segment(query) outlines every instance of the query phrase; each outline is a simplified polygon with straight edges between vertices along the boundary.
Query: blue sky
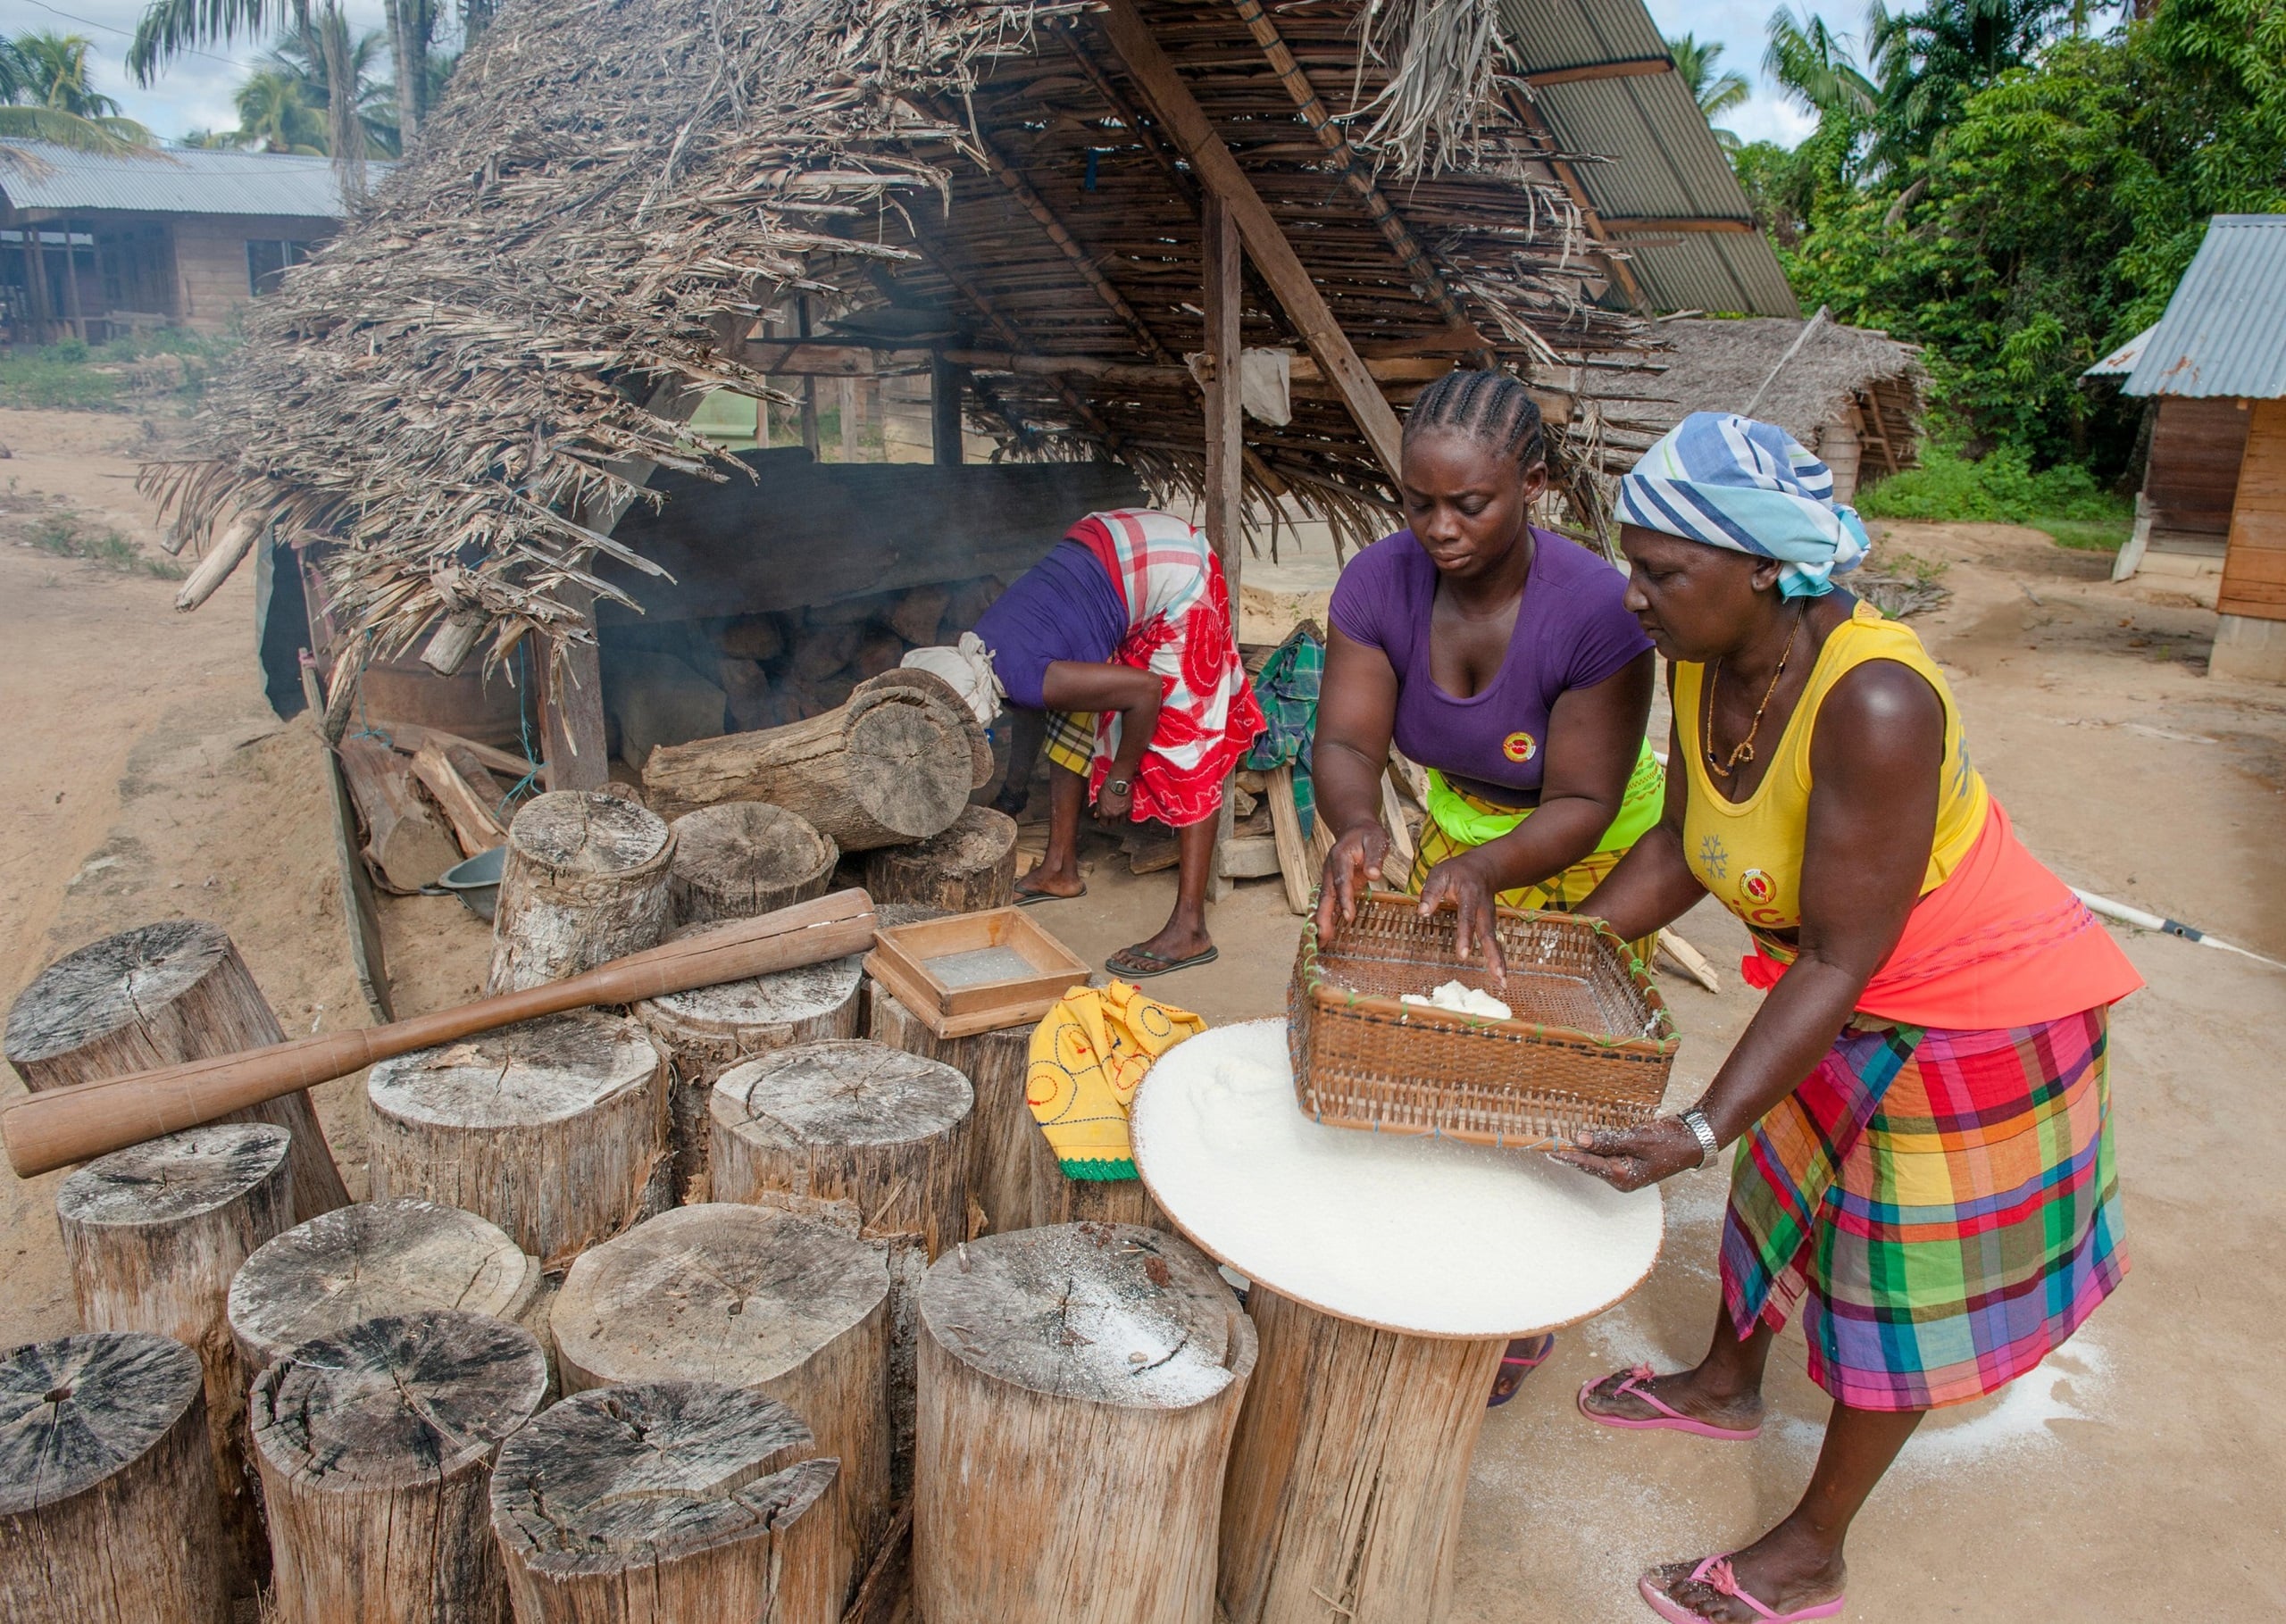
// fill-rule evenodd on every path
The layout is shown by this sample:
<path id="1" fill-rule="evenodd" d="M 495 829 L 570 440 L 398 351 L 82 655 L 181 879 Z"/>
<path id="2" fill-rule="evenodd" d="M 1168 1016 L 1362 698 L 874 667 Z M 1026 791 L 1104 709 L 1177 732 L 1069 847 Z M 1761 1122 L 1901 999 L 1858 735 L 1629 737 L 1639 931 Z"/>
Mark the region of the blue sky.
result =
<path id="1" fill-rule="evenodd" d="M 97 88 L 119 99 L 128 114 L 170 138 L 195 129 L 228 129 L 235 125 L 230 92 L 265 41 L 245 41 L 178 59 L 149 89 L 134 86 L 121 65 L 125 48 L 145 0 L 0 0 L 0 29 L 11 34 L 42 29 L 82 34 L 93 43 L 93 76 Z M 1650 10 L 1660 29 L 1671 35 L 1688 30 L 1724 46 L 1720 67 L 1743 71 L 1756 86 L 1753 100 L 1729 116 L 1727 125 L 1747 139 L 1775 139 L 1790 145 L 1807 134 L 1815 121 L 1786 102 L 1760 75 L 1764 26 L 1776 0 L 1651 0 Z M 349 15 L 360 29 L 380 28 L 383 15 L 380 0 L 350 0 Z M 1857 17 L 1831 10 L 1833 22 L 1845 29 L 1856 28 Z"/>

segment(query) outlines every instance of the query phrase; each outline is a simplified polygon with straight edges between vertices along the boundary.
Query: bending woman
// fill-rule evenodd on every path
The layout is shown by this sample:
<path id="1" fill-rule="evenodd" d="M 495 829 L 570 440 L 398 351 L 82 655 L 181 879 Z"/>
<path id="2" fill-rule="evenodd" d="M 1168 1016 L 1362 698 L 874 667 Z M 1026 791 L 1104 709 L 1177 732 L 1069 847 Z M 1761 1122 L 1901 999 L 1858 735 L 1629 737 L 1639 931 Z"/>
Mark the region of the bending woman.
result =
<path id="1" fill-rule="evenodd" d="M 1627 936 L 1655 930 L 1711 893 L 1751 929 L 1756 948 L 1743 971 L 1769 995 L 1695 1107 L 1632 1132 L 1589 1134 L 1557 1157 L 1631 1191 L 1702 1164 L 1737 1140 L 1721 1255 L 1722 1303 L 1706 1357 L 1683 1372 L 1622 1371 L 1581 1389 L 1579 1407 L 1596 1422 L 1747 1441 L 1761 1430 L 1763 1372 L 1774 1333 L 1799 1309 L 1812 1377 L 1835 1400 L 1820 1457 L 1795 1512 L 1742 1550 L 1653 1569 L 1639 1590 L 1663 1619 L 1748 1623 L 1839 1615 L 1849 1524 L 1927 1410 L 1983 1397 L 2031 1370 L 2073 1332 L 2124 1273 L 2105 1054 L 2107 1007 L 2141 983 L 2078 898 L 2025 851 L 1971 761 L 1957 705 L 1915 634 L 1831 585 L 1866 549 L 1856 513 L 1833 503 L 1829 471 L 1780 428 L 1698 412 L 1652 447 L 1622 484 L 1623 543 L 1632 567 L 1627 601 L 1673 667 L 1673 732 L 1665 813 L 1585 905 Z"/>
<path id="2" fill-rule="evenodd" d="M 1105 969 L 1130 981 L 1213 961 L 1217 954 L 1206 929 L 1205 903 L 1225 779 L 1264 724 L 1239 656 L 1224 574 L 1202 534 L 1182 520 L 1155 510 L 1123 510 L 1085 516 L 1054 550 L 998 597 L 975 625 L 1017 718 L 1003 810 L 1015 813 L 1043 736 L 1051 764 L 1051 826 L 1044 862 L 1017 887 L 1019 902 L 1085 895 L 1076 857 L 1079 814 L 1089 801 L 1104 823 L 1158 819 L 1177 829 L 1181 849 L 1177 898 L 1168 922 L 1155 937 L 1111 954 Z"/>
<path id="3" fill-rule="evenodd" d="M 1651 644 L 1623 604 L 1625 579 L 1601 559 L 1528 520 L 1548 479 L 1540 414 L 1523 384 L 1506 373 L 1459 371 L 1440 378 L 1421 395 L 1405 425 L 1400 486 L 1410 528 L 1364 548 L 1343 571 L 1331 599 L 1330 638 L 1312 760 L 1319 813 L 1336 836 L 1325 862 L 1316 925 L 1324 942 L 1353 918 L 1358 892 L 1383 880 L 1389 838 L 1380 820 L 1381 782 L 1392 741 L 1428 770 L 1429 816 L 1411 872 L 1389 878 L 1422 897 L 1422 912 L 1456 905 L 1463 955 L 1481 947 L 1498 972 L 1494 904 L 1566 911 L 1584 900 L 1662 809 L 1662 775 L 1644 735 L 1655 677 Z M 1503 1403 L 1553 1343 L 1543 1337 L 1512 1344 L 1491 1402 Z"/>

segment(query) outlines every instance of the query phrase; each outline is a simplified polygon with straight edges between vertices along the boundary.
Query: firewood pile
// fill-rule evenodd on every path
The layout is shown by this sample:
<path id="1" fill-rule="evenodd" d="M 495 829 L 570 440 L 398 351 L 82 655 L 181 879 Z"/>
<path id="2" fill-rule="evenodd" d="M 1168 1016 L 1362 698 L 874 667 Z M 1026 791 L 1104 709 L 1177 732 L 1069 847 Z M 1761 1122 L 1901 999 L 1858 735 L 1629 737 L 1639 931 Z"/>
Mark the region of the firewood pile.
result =
<path id="1" fill-rule="evenodd" d="M 990 576 L 948 585 L 929 585 L 795 611 L 747 614 L 724 622 L 715 640 L 720 652 L 714 672 L 725 696 L 728 723 L 732 731 L 749 731 L 805 720 L 845 704 L 858 683 L 894 669 L 913 648 L 951 643 L 970 629 L 1004 587 Z"/>

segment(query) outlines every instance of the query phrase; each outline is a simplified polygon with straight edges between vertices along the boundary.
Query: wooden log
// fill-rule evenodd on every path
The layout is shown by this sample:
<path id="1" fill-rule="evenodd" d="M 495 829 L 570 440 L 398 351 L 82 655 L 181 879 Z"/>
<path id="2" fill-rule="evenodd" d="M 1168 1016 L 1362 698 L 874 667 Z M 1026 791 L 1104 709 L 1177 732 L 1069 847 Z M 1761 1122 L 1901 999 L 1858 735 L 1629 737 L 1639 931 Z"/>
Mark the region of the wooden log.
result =
<path id="1" fill-rule="evenodd" d="M 818 1510 L 829 1525 L 821 1582 L 838 1603 L 862 1573 L 889 1520 L 890 1433 L 887 1386 L 891 1324 L 889 1273 L 882 1247 L 829 1221 L 771 1208 L 716 1203 L 672 1210 L 585 1254 L 572 1265 L 550 1313 L 566 1391 L 640 1381 L 693 1378 L 754 1388 L 788 1405 L 813 1429 L 819 1450 L 840 1460 L 841 1472 Z"/>
<path id="2" fill-rule="evenodd" d="M 638 1021 L 590 1012 L 545 1018 L 385 1062 L 368 1072 L 370 1182 L 373 1196 L 413 1195 L 462 1208 L 492 1220 L 553 1273 L 580 1253 L 635 1223 L 667 1202 L 669 1074 L 665 1058 Z"/>
<path id="3" fill-rule="evenodd" d="M 371 1319 L 296 1345 L 254 1381 L 249 1404 L 275 1559 L 274 1616 L 284 1624 L 505 1624 L 509 1615 L 504 1566 L 488 1520 L 492 1462 L 501 1441 L 524 1426 L 541 1408 L 547 1383 L 546 1359 L 530 1332 L 488 1316 L 442 1308 Z"/>
<path id="4" fill-rule="evenodd" d="M 938 1261 L 921 1287 L 920 1425 L 914 1509 L 914 1602 L 930 1624 L 1213 1624 L 1216 1530 L 1224 1464 L 1257 1353 L 1253 1327 L 1208 1261 L 1181 1238 L 1130 1226 L 1079 1224 L 983 1238 Z M 1139 1508 L 1148 1508 L 1148 1537 L 1105 1538 L 1105 1528 L 1129 1526 Z"/>
<path id="5" fill-rule="evenodd" d="M 1310 863 L 1307 846 L 1299 827 L 1299 816 L 1292 785 L 1292 768 L 1290 763 L 1272 770 L 1264 791 L 1270 811 L 1279 869 L 1290 912 L 1306 916 L 1309 911 L 1318 875 Z"/>
<path id="6" fill-rule="evenodd" d="M 188 1349 L 165 1337 L 142 1332 L 96 1332 L 18 1346 L 0 1364 L 0 1618 L 58 1624 L 226 1624 L 232 1617 L 209 1452 L 201 1365 Z"/>
<path id="7" fill-rule="evenodd" d="M 188 1062 L 220 1057 L 283 1041 L 282 1030 L 239 954 L 221 929 L 205 921 L 175 919 L 104 937 L 55 962 L 19 995 L 8 1015 L 5 1054 L 29 1090 L 38 1092 Z M 306 1091 L 296 1091 L 228 1114 L 223 1120 L 265 1122 L 289 1132 L 293 1216 L 304 1220 L 347 1203 L 348 1196 Z"/>
<path id="8" fill-rule="evenodd" d="M 507 832 L 496 813 L 503 792 L 482 765 L 463 749 L 456 760 L 454 753 L 432 740 L 417 749 L 412 759 L 412 770 L 443 811 L 463 855 L 472 856 L 505 843 Z"/>
<path id="9" fill-rule="evenodd" d="M 430 1308 L 457 1308 L 542 1329 L 545 1326 L 541 1269 L 503 1229 L 475 1214 L 417 1198 L 393 1197 L 343 1207 L 288 1230 L 252 1253 L 229 1284 L 227 1303 L 229 1329 L 242 1368 L 250 1378 L 297 1345 L 380 1316 L 401 1316 Z"/>
<path id="10" fill-rule="evenodd" d="M 203 1367 L 205 1410 L 224 1542 L 224 1574 L 232 1594 L 251 1595 L 266 1580 L 269 1564 L 252 1464 L 247 1453 L 244 1395 L 249 1378 L 230 1334 L 226 1305 L 230 1282 L 250 1254 L 291 1227 L 290 1135 L 265 1123 L 201 1127 L 102 1157 L 66 1178 L 56 1193 L 57 1217 L 82 1326 L 90 1331 L 146 1331 L 171 1337 L 193 1350 Z"/>
<path id="11" fill-rule="evenodd" d="M 1262 1346 L 1252 1396 L 1233 1445 L 1222 1504 L 1219 1598 L 1231 1624 L 1280 1624 L 1338 1617 L 1362 1624 L 1418 1624 L 1442 1619 L 1449 1605 L 1468 1466 L 1506 1339 L 1434 1338 L 1403 1335 L 1322 1314 L 1256 1284 L 1247 1301 Z"/>
<path id="12" fill-rule="evenodd" d="M 375 738 L 355 736 L 342 739 L 335 748 L 365 835 L 365 854 L 385 884 L 393 890 L 411 894 L 430 884 L 461 858 L 460 848 L 443 821 L 416 791 L 410 765 Z"/>
<path id="13" fill-rule="evenodd" d="M 667 825 L 640 804 L 619 796 L 591 791 L 555 791 L 534 798 L 519 812 L 510 827 L 503 877 L 496 908 L 494 948 L 487 991 L 493 994 L 538 986 L 658 945 L 670 917 L 669 876 L 676 843 Z"/>
<path id="14" fill-rule="evenodd" d="M 1008 906 L 1014 902 L 1018 825 L 1014 819 L 988 806 L 965 806 L 950 827 L 936 836 L 915 844 L 883 847 L 866 854 L 864 886 L 877 903 L 920 904 L 954 913 Z"/>
<path id="15" fill-rule="evenodd" d="M 859 685 L 844 705 L 790 726 L 658 748 L 643 769 L 645 786 L 664 804 L 685 809 L 748 799 L 769 802 L 801 815 L 846 854 L 930 837 L 950 827 L 968 803 L 981 732 L 968 709 L 945 683 L 930 678 L 941 695 L 910 680 L 925 673 L 897 670 Z"/>
<path id="16" fill-rule="evenodd" d="M 747 1060 L 800 1044 L 857 1037 L 864 956 L 853 955 L 821 965 L 694 989 L 638 1004 L 632 1011 L 668 1054 L 672 1070 L 669 1132 L 677 1196 L 685 1203 L 710 1200 L 710 1103 L 714 1085 L 725 1071 Z"/>
<path id="17" fill-rule="evenodd" d="M 816 1454 L 811 1429 L 786 1406 L 756 1392 L 714 1383 L 666 1380 L 585 1392 L 549 1409 L 503 1445 L 492 1478 L 490 1512 L 519 1624 L 819 1624 L 838 1617 L 840 1596 L 802 1592 L 787 1579 L 824 1572 L 816 1547 L 826 1538 L 825 1519 L 813 1509 L 838 1471 L 833 1457 Z"/>
<path id="18" fill-rule="evenodd" d="M 824 895 L 840 855 L 834 844 L 797 814 L 762 801 L 742 801 L 705 807 L 676 819 L 672 826 L 675 841 L 669 881 L 672 920 L 678 925 L 754 917 Z"/>
<path id="19" fill-rule="evenodd" d="M 904 593 L 885 618 L 887 624 L 910 645 L 930 645 L 937 643 L 939 629 L 951 597 L 950 589 L 940 583 L 920 586 Z"/>
<path id="20" fill-rule="evenodd" d="M 955 1038 L 939 1037 L 889 991 L 876 983 L 871 987 L 868 1035 L 877 1042 L 950 1065 L 969 1079 L 973 1096 L 970 1140 L 973 1165 L 969 1182 L 979 1209 L 971 1218 L 971 1233 L 1000 1232 L 1031 1227 L 1033 1208 L 1031 1142 L 1041 1137 L 1025 1097 L 1030 1029 L 1030 1025 Z"/>

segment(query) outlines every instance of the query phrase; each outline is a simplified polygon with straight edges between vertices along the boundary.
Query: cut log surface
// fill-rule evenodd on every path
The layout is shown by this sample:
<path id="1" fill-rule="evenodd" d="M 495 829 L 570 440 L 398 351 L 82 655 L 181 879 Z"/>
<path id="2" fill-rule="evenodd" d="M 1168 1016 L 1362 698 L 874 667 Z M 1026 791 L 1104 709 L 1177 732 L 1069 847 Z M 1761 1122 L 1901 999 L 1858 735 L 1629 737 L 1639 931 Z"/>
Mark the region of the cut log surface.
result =
<path id="1" fill-rule="evenodd" d="M 864 870 L 865 887 L 877 904 L 918 904 L 957 912 L 1009 906 L 1014 895 L 1017 826 L 1015 820 L 989 807 L 968 806 L 945 832 L 914 845 L 884 847 L 868 854 Z"/>
<path id="2" fill-rule="evenodd" d="M 684 1202 L 710 1200 L 710 1097 L 722 1073 L 747 1060 L 799 1044 L 857 1036 L 863 972 L 861 954 L 803 969 L 725 983 L 645 1001 L 632 1010 L 668 1054 L 672 1069 L 670 1133 L 676 1189 Z"/>
<path id="3" fill-rule="evenodd" d="M 488 1316 L 446 1309 L 367 1320 L 293 1347 L 254 1380 L 249 1403 L 276 1562 L 275 1615 L 285 1624 L 502 1624 L 509 1615 L 504 1567 L 489 1523 L 488 1490 L 497 1445 L 538 1412 L 548 1380 L 541 1346 L 528 1331 Z"/>
<path id="4" fill-rule="evenodd" d="M 250 1254 L 292 1226 L 287 1132 L 265 1124 L 221 1124 L 163 1137 L 100 1158 L 66 1178 L 56 1194 L 57 1217 L 82 1325 L 90 1331 L 147 1331 L 173 1338 L 195 1351 L 202 1365 L 214 1475 L 226 1543 L 226 1575 L 234 1594 L 252 1594 L 268 1572 L 268 1545 L 261 1524 L 254 1471 L 246 1448 L 245 1394 L 248 1377 L 230 1334 L 226 1304 L 231 1280 Z"/>
<path id="5" fill-rule="evenodd" d="M 542 1275 L 538 1263 L 496 1226 L 472 1213 L 417 1198 L 388 1198 L 342 1208 L 287 1231 L 251 1255 L 229 1287 L 229 1328 L 249 1377 L 301 1342 L 339 1332 L 362 1320 L 432 1308 L 457 1308 L 527 1325 L 541 1304 Z"/>
<path id="6" fill-rule="evenodd" d="M 815 1433 L 819 1451 L 840 1460 L 840 1473 L 821 1508 L 832 1534 L 823 1560 L 829 1593 L 840 1599 L 861 1573 L 889 1519 L 890 1440 L 887 1383 L 890 1338 L 889 1277 L 882 1247 L 829 1221 L 768 1208 L 717 1203 L 669 1211 L 580 1257 L 570 1270 L 550 1313 L 565 1390 L 688 1378 L 754 1388 L 789 1406 Z"/>
<path id="7" fill-rule="evenodd" d="M 537 796 L 520 811 L 511 824 L 502 882 L 496 908 L 494 949 L 487 992 L 496 993 L 541 985 L 659 944 L 670 918 L 669 877 L 675 843 L 666 824 L 643 806 L 624 797 L 594 791 L 557 791 Z"/>
<path id="8" fill-rule="evenodd" d="M 97 941 L 55 962 L 19 995 L 8 1016 L 4 1052 L 29 1089 L 34 1092 L 255 1048 L 283 1041 L 283 1031 L 228 935 L 212 923 L 178 919 L 140 927 Z M 230 1115 L 224 1120 L 264 1122 L 289 1132 L 293 1212 L 302 1220 L 347 1203 L 348 1197 L 307 1092 L 296 1092 Z"/>
<path id="9" fill-rule="evenodd" d="M 551 1272 L 665 1203 L 669 1067 L 638 1021 L 586 1012 L 543 1018 L 383 1062 L 367 1073 L 371 1190 L 375 1197 L 415 1195 L 471 1212 L 493 1221 Z"/>
<path id="10" fill-rule="evenodd" d="M 490 1517 L 504 1554 L 516 1616 L 526 1624 L 828 1624 L 839 1616 L 840 1595 L 800 1591 L 796 1579 L 823 1576 L 824 1516 L 813 1509 L 838 1475 L 838 1462 L 817 1453 L 811 1429 L 786 1406 L 759 1393 L 717 1383 L 669 1380 L 585 1392 L 553 1407 L 504 1445 L 493 1475 Z"/>
<path id="11" fill-rule="evenodd" d="M 691 809 L 732 801 L 765 801 L 801 815 L 846 854 L 927 838 L 949 828 L 968 803 L 982 736 L 972 714 L 947 685 L 923 673 L 898 670 L 861 684 L 844 705 L 789 726 L 656 749 L 644 767 L 644 785 L 664 804 Z"/>
<path id="12" fill-rule="evenodd" d="M 764 802 L 743 800 L 700 809 L 674 820 L 675 853 L 669 870 L 672 915 L 677 925 L 753 917 L 825 894 L 839 855 L 835 845 L 800 815 Z"/>
<path id="13" fill-rule="evenodd" d="M 461 858 L 461 849 L 444 820 L 415 788 L 412 765 L 374 737 L 353 737 L 342 739 L 335 748 L 365 832 L 365 852 L 385 884 L 393 890 L 411 894 L 430 884 Z"/>
<path id="14" fill-rule="evenodd" d="M 1257 1352 L 1252 1325 L 1207 1259 L 1178 1237 L 1135 1226 L 1075 1224 L 985 1238 L 941 1257 L 922 1285 L 919 1437 L 914 1498 L 914 1596 L 921 1616 L 939 1624 L 1213 1624 L 1218 1512 L 1224 1462 Z M 1147 1507 L 1149 1537 L 1105 1538 L 1105 1529 L 1128 1526 Z"/>
<path id="15" fill-rule="evenodd" d="M 1414 1624 L 1441 1620 L 1448 1610 L 1470 1462 L 1506 1340 L 1410 1337 L 1334 1318 L 1286 1299 L 1257 1283 L 1247 1299 L 1262 1346 L 1254 1394 L 1231 1450 L 1222 1517 L 1220 1598 L 1231 1624 L 1296 1624 L 1336 1617 L 1363 1624 Z"/>
<path id="16" fill-rule="evenodd" d="M 0 1618 L 58 1624 L 226 1624 L 232 1616 L 209 1453 L 200 1362 L 170 1337 L 142 1332 L 97 1332 L 17 1347 L 0 1363 Z"/>
<path id="17" fill-rule="evenodd" d="M 472 856 L 505 843 L 505 832 L 497 817 L 502 792 L 489 773 L 464 747 L 455 751 L 433 739 L 422 743 L 412 756 L 412 770 L 446 816 L 463 855 Z"/>

